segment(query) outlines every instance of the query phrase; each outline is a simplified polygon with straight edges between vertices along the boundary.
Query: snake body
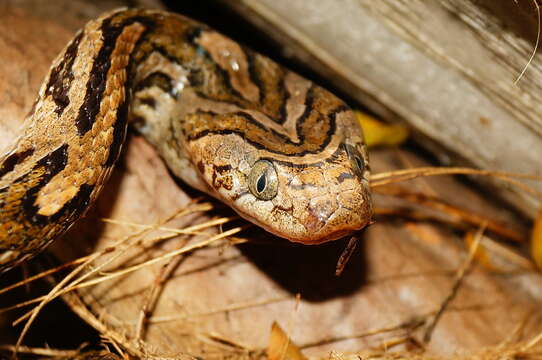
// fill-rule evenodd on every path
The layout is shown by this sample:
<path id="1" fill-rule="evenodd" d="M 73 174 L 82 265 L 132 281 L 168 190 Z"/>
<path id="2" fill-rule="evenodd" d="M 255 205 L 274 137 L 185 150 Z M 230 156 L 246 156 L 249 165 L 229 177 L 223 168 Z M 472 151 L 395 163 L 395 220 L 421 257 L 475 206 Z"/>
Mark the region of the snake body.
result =
<path id="1" fill-rule="evenodd" d="M 39 252 L 65 232 L 95 200 L 106 182 L 119 155 L 129 122 L 156 148 L 174 174 L 193 187 L 211 195 L 229 205 L 243 217 L 272 233 L 295 242 L 314 244 L 336 239 L 362 228 L 370 221 L 372 214 L 368 177 L 368 160 L 361 130 L 352 112 L 344 102 L 322 88 L 233 41 L 204 25 L 176 14 L 156 10 L 122 9 L 106 14 L 88 23 L 71 41 L 54 62 L 39 92 L 39 96 L 26 120 L 23 134 L 0 160 L 0 272 L 8 269 Z"/>

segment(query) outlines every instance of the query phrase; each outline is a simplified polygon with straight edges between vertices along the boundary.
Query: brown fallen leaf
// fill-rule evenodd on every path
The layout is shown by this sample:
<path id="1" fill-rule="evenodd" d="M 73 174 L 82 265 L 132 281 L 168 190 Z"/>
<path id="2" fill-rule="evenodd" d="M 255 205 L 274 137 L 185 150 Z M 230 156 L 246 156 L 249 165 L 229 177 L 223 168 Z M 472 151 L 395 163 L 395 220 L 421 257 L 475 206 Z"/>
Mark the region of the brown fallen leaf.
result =
<path id="1" fill-rule="evenodd" d="M 272 325 L 268 347 L 267 353 L 269 360 L 307 360 L 307 358 L 303 355 L 298 347 L 293 343 L 291 341 L 287 334 L 284 331 L 275 321 Z"/>

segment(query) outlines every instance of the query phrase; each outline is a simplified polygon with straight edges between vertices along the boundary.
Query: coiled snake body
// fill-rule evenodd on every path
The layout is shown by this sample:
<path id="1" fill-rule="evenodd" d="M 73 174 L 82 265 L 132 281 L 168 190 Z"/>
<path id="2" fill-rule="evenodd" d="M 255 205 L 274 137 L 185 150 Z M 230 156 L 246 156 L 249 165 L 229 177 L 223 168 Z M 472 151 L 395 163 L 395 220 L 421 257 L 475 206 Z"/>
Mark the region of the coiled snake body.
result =
<path id="1" fill-rule="evenodd" d="M 174 174 L 190 185 L 223 201 L 242 216 L 270 232 L 296 242 L 315 244 L 341 237 L 365 226 L 371 218 L 371 204 L 368 183 L 368 161 L 361 130 L 351 110 L 334 95 L 203 25 L 178 15 L 155 10 L 130 9 L 114 11 L 88 23 L 74 38 L 54 62 L 39 92 L 39 96 L 25 123 L 24 133 L 11 150 L 0 159 L 0 272 L 10 268 L 38 252 L 64 233 L 94 201 L 107 180 L 118 157 L 129 122 L 156 147 Z"/>

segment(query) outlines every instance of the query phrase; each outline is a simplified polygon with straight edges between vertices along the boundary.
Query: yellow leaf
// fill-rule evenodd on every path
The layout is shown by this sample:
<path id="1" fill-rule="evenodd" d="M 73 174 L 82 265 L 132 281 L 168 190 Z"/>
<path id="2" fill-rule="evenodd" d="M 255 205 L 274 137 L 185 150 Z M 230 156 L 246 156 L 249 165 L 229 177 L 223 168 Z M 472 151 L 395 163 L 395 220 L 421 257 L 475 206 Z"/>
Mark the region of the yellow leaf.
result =
<path id="1" fill-rule="evenodd" d="M 302 354 L 300 350 L 295 344 L 291 342 L 288 336 L 275 321 L 272 325 L 268 348 L 267 352 L 269 360 L 307 360 L 307 358 Z"/>
<path id="2" fill-rule="evenodd" d="M 399 145 L 405 141 L 409 135 L 408 130 L 406 127 L 400 124 L 387 124 L 359 111 L 355 110 L 354 112 L 363 130 L 366 142 L 369 147 L 382 146 L 395 146 Z"/>
<path id="3" fill-rule="evenodd" d="M 530 243 L 531 245 L 531 255 L 537 265 L 539 269 L 542 269 L 542 211 L 540 211 L 534 224 L 532 230 Z"/>

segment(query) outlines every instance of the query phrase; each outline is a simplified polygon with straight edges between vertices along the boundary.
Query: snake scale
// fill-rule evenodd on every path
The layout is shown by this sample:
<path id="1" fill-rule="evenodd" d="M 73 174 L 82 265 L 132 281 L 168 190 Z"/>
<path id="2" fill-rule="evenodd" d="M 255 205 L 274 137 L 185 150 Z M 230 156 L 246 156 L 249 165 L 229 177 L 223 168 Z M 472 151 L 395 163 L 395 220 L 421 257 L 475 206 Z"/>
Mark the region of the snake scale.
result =
<path id="1" fill-rule="evenodd" d="M 329 92 L 202 24 L 179 15 L 156 10 L 136 9 L 121 9 L 103 15 L 87 24 L 71 41 L 54 62 L 25 121 L 22 135 L 0 160 L 0 272 L 9 269 L 39 252 L 64 233 L 92 205 L 106 182 L 119 155 L 129 123 L 156 148 L 173 173 L 189 185 L 218 199 L 232 207 L 239 215 L 272 233 L 295 242 L 316 244 L 342 237 L 364 227 L 371 220 L 372 210 L 369 186 L 368 158 L 361 130 L 353 113 L 345 103 Z"/>

